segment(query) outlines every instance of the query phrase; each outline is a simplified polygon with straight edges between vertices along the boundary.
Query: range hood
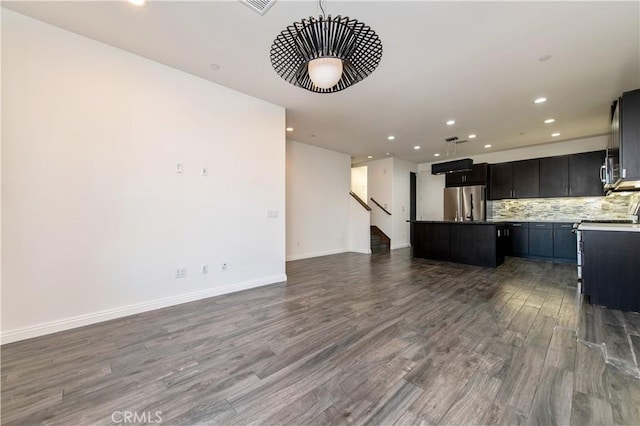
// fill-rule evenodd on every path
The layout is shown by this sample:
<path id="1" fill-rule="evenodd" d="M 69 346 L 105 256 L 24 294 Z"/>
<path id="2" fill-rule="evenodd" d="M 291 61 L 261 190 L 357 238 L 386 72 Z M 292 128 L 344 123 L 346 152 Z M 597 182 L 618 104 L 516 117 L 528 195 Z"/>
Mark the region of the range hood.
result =
<path id="1" fill-rule="evenodd" d="M 473 164 L 473 160 L 468 158 L 467 159 L 463 159 L 440 163 L 432 164 L 432 168 L 431 173 L 434 175 L 450 173 L 464 171 L 468 171 L 472 170 Z"/>

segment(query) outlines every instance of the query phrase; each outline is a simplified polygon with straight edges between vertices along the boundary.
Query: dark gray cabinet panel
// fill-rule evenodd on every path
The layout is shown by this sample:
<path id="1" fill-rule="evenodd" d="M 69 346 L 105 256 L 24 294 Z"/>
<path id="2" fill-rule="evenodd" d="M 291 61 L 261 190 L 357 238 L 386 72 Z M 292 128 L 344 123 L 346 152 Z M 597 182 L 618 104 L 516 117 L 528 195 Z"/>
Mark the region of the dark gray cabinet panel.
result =
<path id="1" fill-rule="evenodd" d="M 536 198 L 540 196 L 539 191 L 539 160 L 537 159 L 518 161 L 513 163 L 513 198 Z"/>
<path id="2" fill-rule="evenodd" d="M 540 161 L 539 185 L 540 197 L 544 198 L 551 197 L 565 197 L 569 195 L 569 155 L 559 156 L 541 158 Z"/>
<path id="3" fill-rule="evenodd" d="M 553 257 L 553 224 L 549 223 L 529 223 L 529 255 L 543 257 Z"/>
<path id="4" fill-rule="evenodd" d="M 621 175 L 624 179 L 631 180 L 640 180 L 640 89 L 628 92 L 625 92 L 622 97 L 621 114 L 621 128 L 620 155 L 621 159 L 620 170 Z"/>
<path id="5" fill-rule="evenodd" d="M 605 151 L 596 151 L 569 155 L 569 196 L 600 196 L 604 195 L 602 182 L 600 176 L 601 167 L 604 163 L 605 155 Z"/>
<path id="6" fill-rule="evenodd" d="M 514 256 L 525 256 L 529 254 L 529 236 L 528 223 L 513 223 L 509 225 L 509 235 L 511 242 L 510 254 Z"/>
<path id="7" fill-rule="evenodd" d="M 501 163 L 489 165 L 489 199 L 494 200 L 509 198 L 513 198 L 513 167 L 512 163 Z"/>
<path id="8" fill-rule="evenodd" d="M 487 185 L 488 167 L 487 163 L 474 164 L 472 170 L 461 172 L 449 173 L 445 175 L 445 187 L 453 187 L 477 185 Z"/>
<path id="9" fill-rule="evenodd" d="M 640 311 L 640 283 L 637 278 L 640 274 L 640 233 L 634 232 L 608 231 L 583 231 L 583 271 L 582 275 L 583 293 L 589 296 L 591 303 L 617 309 L 629 311 Z"/>
<path id="10" fill-rule="evenodd" d="M 450 236 L 450 260 L 453 262 L 485 266 L 496 266 L 496 257 L 498 245 L 496 227 L 491 225 L 487 226 L 475 225 L 451 225 Z"/>
<path id="11" fill-rule="evenodd" d="M 577 258 L 577 247 L 576 234 L 571 229 L 559 228 L 554 227 L 553 232 L 553 257 L 568 260 L 575 262 Z"/>
<path id="12" fill-rule="evenodd" d="M 449 226 L 440 224 L 434 224 L 428 223 L 418 224 L 414 223 L 414 244 L 413 249 L 415 257 L 421 257 L 438 260 L 449 260 Z"/>
<path id="13" fill-rule="evenodd" d="M 496 267 L 504 262 L 504 224 L 464 223 L 416 221 L 413 225 L 414 238 L 413 257 L 448 261 L 488 267 Z"/>

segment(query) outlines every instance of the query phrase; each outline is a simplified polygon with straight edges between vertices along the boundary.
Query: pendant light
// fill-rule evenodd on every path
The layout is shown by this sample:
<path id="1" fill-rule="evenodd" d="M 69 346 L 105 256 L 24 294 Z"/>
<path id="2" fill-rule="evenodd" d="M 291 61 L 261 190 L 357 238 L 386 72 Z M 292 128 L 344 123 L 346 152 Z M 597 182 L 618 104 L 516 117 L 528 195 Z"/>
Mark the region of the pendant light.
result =
<path id="1" fill-rule="evenodd" d="M 317 18 L 313 17 L 296 22 L 289 26 L 277 36 L 272 45 L 270 55 L 273 68 L 287 82 L 310 91 L 318 93 L 331 93 L 343 90 L 362 80 L 372 73 L 379 64 L 382 54 L 382 44 L 376 33 L 369 26 L 348 17 L 325 15 L 321 2 L 320 4 L 323 14 Z"/>

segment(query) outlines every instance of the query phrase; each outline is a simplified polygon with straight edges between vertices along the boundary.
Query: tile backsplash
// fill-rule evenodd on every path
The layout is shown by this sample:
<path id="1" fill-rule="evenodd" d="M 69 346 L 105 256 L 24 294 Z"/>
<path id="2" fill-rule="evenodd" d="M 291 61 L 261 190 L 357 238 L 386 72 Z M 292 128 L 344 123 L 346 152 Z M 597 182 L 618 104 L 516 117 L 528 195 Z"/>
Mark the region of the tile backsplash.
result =
<path id="1" fill-rule="evenodd" d="M 613 193 L 605 197 L 576 197 L 533 199 L 498 200 L 487 202 L 487 216 L 489 220 L 516 220 L 529 221 L 544 220 L 571 221 L 583 219 L 601 220 L 608 219 L 633 219 L 628 210 L 632 202 L 640 202 L 640 192 L 622 192 L 620 193 Z"/>

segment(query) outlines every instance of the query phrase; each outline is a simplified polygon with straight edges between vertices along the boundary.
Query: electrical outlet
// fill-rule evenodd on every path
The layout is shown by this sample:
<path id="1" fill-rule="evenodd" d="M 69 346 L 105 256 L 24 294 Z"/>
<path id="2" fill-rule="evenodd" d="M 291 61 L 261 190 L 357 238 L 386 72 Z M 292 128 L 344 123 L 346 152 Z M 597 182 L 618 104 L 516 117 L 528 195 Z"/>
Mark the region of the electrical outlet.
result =
<path id="1" fill-rule="evenodd" d="M 201 176 L 203 177 L 207 177 L 208 175 L 208 168 L 204 166 L 201 169 Z"/>
<path id="2" fill-rule="evenodd" d="M 182 278 L 186 277 L 187 273 L 187 268 L 183 268 L 185 267 L 181 268 L 177 268 L 175 277 L 178 278 Z"/>
<path id="3" fill-rule="evenodd" d="M 279 212 L 276 210 L 267 210 L 267 214 L 266 217 L 269 218 L 273 219 L 274 218 L 278 218 L 279 216 Z"/>
<path id="4" fill-rule="evenodd" d="M 208 266 L 207 264 L 203 264 L 201 270 L 202 274 L 208 274 Z"/>
<path id="5" fill-rule="evenodd" d="M 227 271 L 228 267 L 228 264 L 225 262 L 224 261 L 221 265 L 221 271 Z"/>
<path id="6" fill-rule="evenodd" d="M 179 174 L 183 174 L 183 164 L 181 163 L 176 163 L 176 173 Z"/>

